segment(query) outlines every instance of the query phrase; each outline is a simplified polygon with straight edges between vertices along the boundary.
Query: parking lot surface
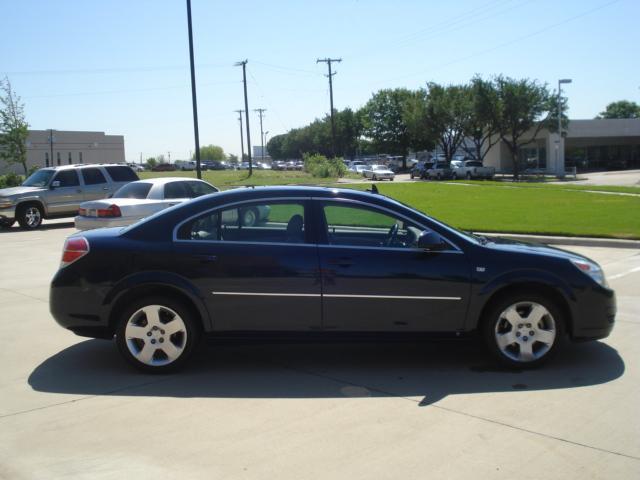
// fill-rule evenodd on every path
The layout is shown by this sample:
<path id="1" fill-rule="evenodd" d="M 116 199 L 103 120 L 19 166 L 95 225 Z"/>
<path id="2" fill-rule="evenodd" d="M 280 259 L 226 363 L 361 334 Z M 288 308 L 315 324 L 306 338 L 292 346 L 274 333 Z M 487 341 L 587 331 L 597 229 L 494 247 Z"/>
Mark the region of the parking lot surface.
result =
<path id="1" fill-rule="evenodd" d="M 177 375 L 155 376 L 140 374 L 123 363 L 112 342 L 79 338 L 57 326 L 48 312 L 48 284 L 58 266 L 63 240 L 74 230 L 69 222 L 48 222 L 42 230 L 24 233 L 15 228 L 0 233 L 0 307 L 2 311 L 0 365 L 0 478 L 15 479 L 92 478 L 300 479 L 527 478 L 535 479 L 640 478 L 640 368 L 640 250 L 565 246 L 600 261 L 618 296 L 619 313 L 613 334 L 604 341 L 570 345 L 545 368 L 532 371 L 503 371 L 496 368 L 474 341 L 444 341 L 419 344 L 351 345 L 202 346 L 191 368 Z"/>

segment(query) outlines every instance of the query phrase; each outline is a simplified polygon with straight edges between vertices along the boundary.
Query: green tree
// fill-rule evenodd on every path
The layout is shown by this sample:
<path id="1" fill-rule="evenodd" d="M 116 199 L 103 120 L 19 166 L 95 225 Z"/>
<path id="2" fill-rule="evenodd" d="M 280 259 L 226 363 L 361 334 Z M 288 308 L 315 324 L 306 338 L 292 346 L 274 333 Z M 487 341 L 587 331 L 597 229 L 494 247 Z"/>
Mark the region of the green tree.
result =
<path id="1" fill-rule="evenodd" d="M 239 160 L 237 155 L 229 153 L 228 155 L 227 153 L 227 161 L 233 163 L 238 163 Z"/>
<path id="2" fill-rule="evenodd" d="M 148 169 L 153 169 L 158 163 L 155 157 L 148 157 L 146 161 L 146 165 Z"/>
<path id="3" fill-rule="evenodd" d="M 288 134 L 282 134 L 271 137 L 268 142 L 266 147 L 268 152 L 272 159 L 281 160 L 286 158 L 286 156 L 283 149 L 285 140 Z"/>
<path id="4" fill-rule="evenodd" d="M 494 121 L 501 139 L 509 149 L 512 158 L 514 179 L 518 179 L 520 170 L 519 159 L 519 152 L 522 147 L 534 141 L 542 128 L 548 125 L 551 105 L 550 96 L 547 86 L 534 80 L 527 79 L 517 80 L 501 76 L 497 76 L 494 81 L 498 100 Z"/>
<path id="5" fill-rule="evenodd" d="M 423 93 L 426 103 L 424 115 L 424 129 L 430 133 L 442 150 L 447 162 L 450 162 L 453 156 L 464 140 L 465 128 L 469 121 L 471 113 L 471 103 L 467 87 L 460 85 L 443 86 L 429 82 L 427 91 Z"/>
<path id="6" fill-rule="evenodd" d="M 221 161 L 225 160 L 225 154 L 222 147 L 214 145 L 208 145 L 200 147 L 200 157 L 202 161 Z M 195 153 L 191 159 L 195 160 Z"/>
<path id="7" fill-rule="evenodd" d="M 483 161 L 487 153 L 500 139 L 498 128 L 495 121 L 498 104 L 498 97 L 494 82 L 484 80 L 476 75 L 472 80 L 467 89 L 470 112 L 464 127 L 465 137 L 471 141 L 471 145 L 463 142 L 462 147 L 466 153 L 480 161 Z"/>
<path id="8" fill-rule="evenodd" d="M 595 118 L 606 119 L 617 119 L 640 118 L 640 106 L 635 102 L 624 100 L 613 102 L 607 105 L 606 110 L 602 112 Z"/>
<path id="9" fill-rule="evenodd" d="M 406 157 L 411 145 L 411 135 L 406 120 L 406 112 L 414 95 L 410 90 L 402 88 L 386 89 L 376 92 L 360 112 L 362 120 L 362 134 L 371 141 L 375 149 L 379 152 Z M 403 165 L 406 169 L 406 158 L 404 158 Z"/>
<path id="10" fill-rule="evenodd" d="M 6 76 L 5 79 L 0 81 L 0 157 L 8 164 L 18 164 L 22 165 L 25 175 L 28 173 L 27 165 L 26 142 L 28 135 L 28 125 L 25 119 L 24 106 L 20 98 L 13 90 L 9 80 Z"/>

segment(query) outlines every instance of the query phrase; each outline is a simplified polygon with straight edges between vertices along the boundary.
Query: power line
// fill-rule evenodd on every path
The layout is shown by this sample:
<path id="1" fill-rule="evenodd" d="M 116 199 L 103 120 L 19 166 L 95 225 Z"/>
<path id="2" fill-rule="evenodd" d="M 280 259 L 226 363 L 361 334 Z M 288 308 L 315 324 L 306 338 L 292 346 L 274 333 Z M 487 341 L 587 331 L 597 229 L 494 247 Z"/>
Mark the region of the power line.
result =
<path id="1" fill-rule="evenodd" d="M 317 59 L 316 63 L 320 63 L 322 62 L 327 63 L 328 71 L 329 86 L 330 96 L 330 114 L 332 134 L 332 148 L 333 158 L 336 154 L 336 139 L 335 124 L 334 115 L 333 98 L 332 77 L 338 72 L 332 72 L 332 62 L 336 62 L 338 63 L 342 61 L 342 59 L 332 59 L 328 57 L 324 59 Z"/>
<path id="2" fill-rule="evenodd" d="M 10 72 L 3 72 L 3 75 L 9 75 L 13 76 L 24 75 L 54 75 L 77 74 L 93 74 L 116 73 L 147 72 L 157 71 L 184 70 L 188 65 L 169 65 L 167 66 L 126 67 L 116 67 L 89 69 L 71 69 L 49 70 L 16 71 Z M 220 68 L 227 67 L 229 64 L 198 64 L 197 68 Z"/>
<path id="3" fill-rule="evenodd" d="M 439 69 L 500 49 L 541 34 L 555 28 L 571 22 L 614 4 L 621 0 L 613 0 L 577 15 L 570 17 L 527 34 L 510 40 L 487 49 L 481 50 L 467 56 L 457 58 L 451 61 L 405 75 L 388 79 L 374 83 L 374 85 L 385 84 L 393 81 L 406 79 L 418 75 L 422 75 L 427 72 L 434 70 Z"/>

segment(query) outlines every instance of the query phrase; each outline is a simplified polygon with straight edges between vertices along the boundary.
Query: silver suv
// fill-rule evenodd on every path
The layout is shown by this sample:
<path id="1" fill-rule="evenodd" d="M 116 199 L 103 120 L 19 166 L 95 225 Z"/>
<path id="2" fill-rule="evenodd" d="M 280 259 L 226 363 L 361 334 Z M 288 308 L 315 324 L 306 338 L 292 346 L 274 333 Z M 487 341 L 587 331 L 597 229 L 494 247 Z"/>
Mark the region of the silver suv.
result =
<path id="1" fill-rule="evenodd" d="M 139 179 L 137 175 L 128 165 L 94 164 L 91 165 L 73 165 L 39 169 L 28 178 L 18 187 L 0 189 L 0 227 L 11 227 L 16 220 L 23 229 L 37 229 L 41 224 L 43 219 L 70 217 L 75 216 L 81 202 L 106 198 L 123 185 Z"/>

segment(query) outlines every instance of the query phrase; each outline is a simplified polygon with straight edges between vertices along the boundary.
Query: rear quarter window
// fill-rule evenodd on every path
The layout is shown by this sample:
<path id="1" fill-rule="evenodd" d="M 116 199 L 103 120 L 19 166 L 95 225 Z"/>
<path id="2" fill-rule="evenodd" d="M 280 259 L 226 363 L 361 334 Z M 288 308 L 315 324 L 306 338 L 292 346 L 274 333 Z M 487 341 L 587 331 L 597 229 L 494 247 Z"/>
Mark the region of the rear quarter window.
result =
<path id="1" fill-rule="evenodd" d="M 139 180 L 137 175 L 130 167 L 124 166 L 112 166 L 108 167 L 104 167 L 107 172 L 114 182 L 118 182 L 133 181 Z"/>

